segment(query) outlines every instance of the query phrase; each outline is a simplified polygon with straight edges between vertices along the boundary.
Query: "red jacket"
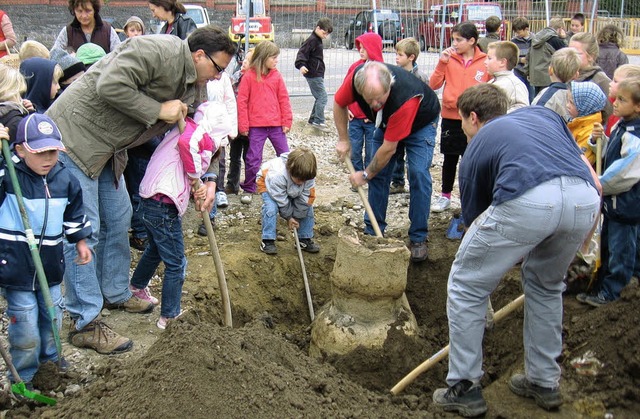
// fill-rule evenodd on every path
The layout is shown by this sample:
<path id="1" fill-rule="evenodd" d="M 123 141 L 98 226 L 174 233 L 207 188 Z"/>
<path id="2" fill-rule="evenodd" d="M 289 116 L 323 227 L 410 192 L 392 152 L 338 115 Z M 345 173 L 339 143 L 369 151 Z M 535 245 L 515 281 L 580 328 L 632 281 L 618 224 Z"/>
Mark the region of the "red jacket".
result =
<path id="1" fill-rule="evenodd" d="M 362 46 L 367 52 L 370 61 L 375 61 L 384 62 L 382 51 L 382 38 L 378 34 L 371 32 L 367 32 L 355 38 L 355 45 L 358 52 Z M 364 113 L 356 102 L 354 102 L 348 106 L 349 111 L 353 114 L 355 119 L 365 119 L 366 117 Z M 367 61 L 361 59 L 352 64 L 348 70 L 347 76 L 352 73 L 354 69 Z"/>
<path id="2" fill-rule="evenodd" d="M 439 89 L 444 83 L 445 85 L 442 96 L 442 117 L 448 119 L 455 119 L 460 120 L 456 103 L 460 94 L 469 87 L 484 82 L 488 82 L 491 78 L 484 64 L 487 55 L 476 46 L 473 58 L 466 66 L 461 55 L 456 53 L 452 54 L 447 64 L 440 59 L 429 81 L 429 86 L 434 90 Z"/>
<path id="3" fill-rule="evenodd" d="M 267 75 L 263 75 L 260 81 L 257 81 L 257 75 L 254 68 L 250 68 L 242 77 L 238 90 L 237 102 L 238 114 L 238 133 L 247 133 L 250 127 L 291 127 L 293 117 L 288 92 L 283 78 L 280 72 L 276 69 L 271 70 Z"/>

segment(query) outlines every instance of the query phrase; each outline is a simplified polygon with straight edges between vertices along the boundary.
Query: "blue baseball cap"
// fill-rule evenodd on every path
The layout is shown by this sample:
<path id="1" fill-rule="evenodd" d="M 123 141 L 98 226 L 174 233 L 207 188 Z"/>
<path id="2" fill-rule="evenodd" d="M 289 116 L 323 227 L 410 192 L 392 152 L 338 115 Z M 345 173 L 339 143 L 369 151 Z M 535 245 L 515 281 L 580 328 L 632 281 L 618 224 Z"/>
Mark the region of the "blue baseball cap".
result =
<path id="1" fill-rule="evenodd" d="M 29 152 L 38 153 L 53 150 L 66 151 L 62 142 L 61 133 L 51 118 L 43 114 L 34 113 L 24 118 L 23 118 L 18 127 L 16 138 L 14 144 L 22 144 Z"/>

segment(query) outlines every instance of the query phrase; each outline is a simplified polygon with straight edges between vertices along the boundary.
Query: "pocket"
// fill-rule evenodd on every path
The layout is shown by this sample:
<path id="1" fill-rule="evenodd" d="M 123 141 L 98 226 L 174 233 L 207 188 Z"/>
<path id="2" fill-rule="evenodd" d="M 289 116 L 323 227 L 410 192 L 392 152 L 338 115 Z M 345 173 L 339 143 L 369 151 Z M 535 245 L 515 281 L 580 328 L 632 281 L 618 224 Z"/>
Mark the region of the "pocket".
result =
<path id="1" fill-rule="evenodd" d="M 552 205 L 533 202 L 522 196 L 498 205 L 491 216 L 496 223 L 496 229 L 501 236 L 516 243 L 526 245 L 535 244 L 541 241 L 549 234 L 547 228 L 539 228 L 542 226 L 548 226 L 553 214 L 553 209 Z"/>

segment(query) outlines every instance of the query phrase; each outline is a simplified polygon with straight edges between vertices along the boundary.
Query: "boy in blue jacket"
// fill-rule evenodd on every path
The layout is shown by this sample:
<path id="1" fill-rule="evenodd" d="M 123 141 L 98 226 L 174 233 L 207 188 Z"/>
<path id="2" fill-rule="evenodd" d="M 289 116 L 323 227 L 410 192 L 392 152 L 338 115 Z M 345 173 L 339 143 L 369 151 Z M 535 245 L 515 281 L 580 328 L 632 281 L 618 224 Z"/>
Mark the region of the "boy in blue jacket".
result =
<path id="1" fill-rule="evenodd" d="M 14 144 L 14 163 L 31 227 L 36 240 L 56 313 L 58 328 L 62 322 L 62 303 L 61 284 L 64 271 L 63 238 L 77 245 L 77 264 L 87 264 L 93 255 L 84 240 L 91 235 L 91 226 L 83 212 L 82 193 L 79 182 L 58 160 L 58 152 L 64 149 L 59 130 L 50 118 L 41 114 L 31 114 L 20 122 Z M 0 286 L 8 305 L 7 312 L 9 319 L 8 333 L 11 356 L 15 367 L 22 380 L 29 385 L 41 363 L 59 360 L 51 323 L 32 259 L 15 192 L 5 162 L 0 161 Z M 9 140 L 8 130 L 0 125 L 0 139 Z M 15 377 L 10 375 L 10 380 L 15 381 Z"/>
<path id="2" fill-rule="evenodd" d="M 604 172 L 600 178 L 604 197 L 601 239 L 602 251 L 601 255 L 602 265 L 599 271 L 598 281 L 592 294 L 581 293 L 576 297 L 579 301 L 598 307 L 618 299 L 622 290 L 630 281 L 633 275 L 637 257 L 638 235 L 640 229 L 640 78 L 630 78 L 619 83 L 617 96 L 613 105 L 613 114 L 621 118 L 609 138 L 604 152 L 603 167 Z M 601 124 L 596 124 L 591 138 L 604 137 Z"/>

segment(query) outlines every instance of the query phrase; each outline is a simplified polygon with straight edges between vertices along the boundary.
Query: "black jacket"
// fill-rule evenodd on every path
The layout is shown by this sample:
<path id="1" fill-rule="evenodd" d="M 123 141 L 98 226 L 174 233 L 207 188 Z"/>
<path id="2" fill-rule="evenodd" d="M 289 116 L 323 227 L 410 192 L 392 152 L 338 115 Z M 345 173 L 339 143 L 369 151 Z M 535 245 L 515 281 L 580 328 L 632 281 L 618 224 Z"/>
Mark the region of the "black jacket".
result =
<path id="1" fill-rule="evenodd" d="M 181 39 L 186 39 L 189 34 L 194 31 L 197 27 L 194 21 L 189 17 L 181 13 L 177 13 L 175 16 L 175 19 L 172 25 L 170 32 L 167 33 L 168 23 L 167 23 L 162 27 L 161 34 L 169 34 L 177 36 Z"/>
<path id="2" fill-rule="evenodd" d="M 323 43 L 321 38 L 314 32 L 303 43 L 298 51 L 295 62 L 295 68 L 299 70 L 303 65 L 309 70 L 303 77 L 310 78 L 324 78 L 325 68 L 325 64 L 323 60 Z"/>

